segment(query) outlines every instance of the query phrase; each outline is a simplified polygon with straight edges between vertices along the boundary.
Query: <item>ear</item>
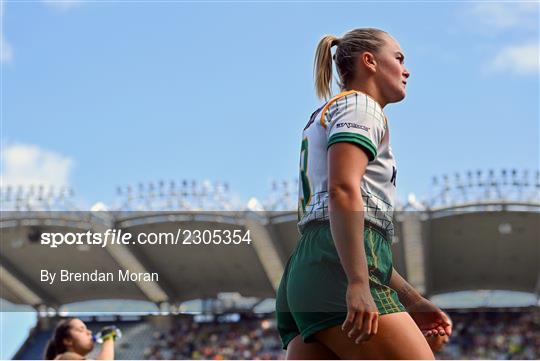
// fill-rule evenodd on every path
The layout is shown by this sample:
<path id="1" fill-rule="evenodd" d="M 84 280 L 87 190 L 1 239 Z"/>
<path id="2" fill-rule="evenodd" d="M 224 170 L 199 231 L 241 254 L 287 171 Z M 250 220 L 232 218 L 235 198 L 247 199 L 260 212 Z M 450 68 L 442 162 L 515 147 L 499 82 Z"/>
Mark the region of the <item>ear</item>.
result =
<path id="1" fill-rule="evenodd" d="M 370 52 L 366 52 L 368 51 L 362 53 L 359 57 L 359 61 L 361 62 L 362 67 L 364 67 L 370 72 L 376 72 L 376 66 L 377 64 L 374 55 Z"/>
<path id="2" fill-rule="evenodd" d="M 66 347 L 70 347 L 73 346 L 73 340 L 69 337 L 70 338 L 65 338 L 64 337 L 63 342 Z"/>

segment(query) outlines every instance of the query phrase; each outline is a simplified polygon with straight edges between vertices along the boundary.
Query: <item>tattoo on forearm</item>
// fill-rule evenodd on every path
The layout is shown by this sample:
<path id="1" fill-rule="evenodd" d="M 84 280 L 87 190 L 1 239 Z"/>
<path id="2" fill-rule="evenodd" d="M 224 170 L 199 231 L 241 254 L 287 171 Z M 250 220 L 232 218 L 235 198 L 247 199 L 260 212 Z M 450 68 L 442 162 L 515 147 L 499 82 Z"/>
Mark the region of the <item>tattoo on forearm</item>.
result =
<path id="1" fill-rule="evenodd" d="M 394 288 L 397 293 L 399 299 L 407 308 L 407 305 L 415 303 L 421 296 L 415 288 L 410 284 L 400 275 L 394 270 L 392 274 L 392 279 L 391 284 L 393 284 L 395 288 Z"/>
<path id="2" fill-rule="evenodd" d="M 398 293 L 401 298 L 401 296 L 405 296 L 414 288 L 407 283 L 405 283 L 402 288 L 398 290 Z"/>
<path id="3" fill-rule="evenodd" d="M 406 307 L 412 306 L 422 299 L 421 295 L 414 287 L 407 283 L 405 283 L 400 289 L 397 293 L 398 293 L 398 297 L 401 303 Z"/>

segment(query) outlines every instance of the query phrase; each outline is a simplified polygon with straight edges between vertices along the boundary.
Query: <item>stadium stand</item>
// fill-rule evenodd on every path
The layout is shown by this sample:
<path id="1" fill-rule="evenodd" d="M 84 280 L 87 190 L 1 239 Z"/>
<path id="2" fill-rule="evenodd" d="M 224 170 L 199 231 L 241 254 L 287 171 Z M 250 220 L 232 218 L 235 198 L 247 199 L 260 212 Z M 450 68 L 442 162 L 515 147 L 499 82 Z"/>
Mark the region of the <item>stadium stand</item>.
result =
<path id="1" fill-rule="evenodd" d="M 147 302 L 170 314 L 162 316 L 143 316 L 133 319 L 115 316 L 114 323 L 121 328 L 124 336 L 116 345 L 116 359 L 161 359 L 165 358 L 222 359 L 279 359 L 284 357 L 272 313 L 258 314 L 255 306 L 273 298 L 287 261 L 298 240 L 297 219 L 291 189 L 279 190 L 275 200 L 262 206 L 235 207 L 222 196 L 220 188 L 209 195 L 207 191 L 195 192 L 191 183 L 182 182 L 181 186 L 160 182 L 157 194 L 154 185 L 140 185 L 138 193 L 129 187 L 120 193 L 126 199 L 111 211 L 77 212 L 57 212 L 48 204 L 31 211 L 27 197 L 16 197 L 0 188 L 0 196 L 15 202 L 0 221 L 3 239 L 0 243 L 0 297 L 16 305 L 32 306 L 38 313 L 37 324 L 15 356 L 16 359 L 40 359 L 57 318 L 47 315 L 49 309 L 55 315 L 67 304 L 116 299 L 119 295 L 127 302 Z M 540 359 L 540 202 L 540 173 L 501 170 L 500 176 L 491 171 L 468 172 L 463 176 L 443 176 L 430 200 L 419 202 L 413 197 L 395 213 L 394 266 L 412 285 L 429 298 L 465 291 L 511 291 L 525 293 L 533 297 L 532 308 L 501 309 L 463 308 L 463 304 L 450 305 L 455 332 L 438 359 Z M 37 242 L 41 232 L 69 233 L 86 232 L 90 229 L 101 234 L 107 229 L 116 229 L 136 235 L 150 232 L 174 234 L 180 229 L 250 233 L 250 242 L 233 247 L 224 245 L 179 246 L 139 244 L 98 247 L 85 245 L 54 248 L 44 247 Z M 67 282 L 50 285 L 40 280 L 40 270 L 86 272 L 90 266 L 108 272 L 123 270 L 152 271 L 160 274 L 159 282 L 96 282 L 91 284 Z M 95 332 L 112 321 L 97 317 L 98 310 L 84 309 L 90 316 L 83 320 Z M 187 315 L 182 306 L 194 300 L 200 300 L 209 305 L 196 315 Z M 255 299 L 250 307 L 238 307 L 245 299 Z M 507 306 L 524 306 L 511 301 Z M 230 297 L 220 299 L 225 292 Z"/>
<path id="2" fill-rule="evenodd" d="M 442 359 L 492 359 L 496 360 L 505 359 L 511 360 L 516 359 L 534 360 L 540 358 L 540 310 L 536 308 L 527 310 L 478 310 L 463 312 L 450 312 L 454 325 L 454 333 L 448 344 L 436 358 Z"/>
<path id="3" fill-rule="evenodd" d="M 145 350 L 144 359 L 213 359 L 217 360 L 226 359 L 282 359 L 284 355 L 274 324 L 274 319 L 267 317 L 262 318 L 244 315 L 230 314 L 225 322 L 214 320 L 202 323 L 196 322 L 193 317 L 184 317 L 176 318 L 171 326 L 167 328 L 154 333 L 154 344 Z"/>
<path id="4" fill-rule="evenodd" d="M 116 359 L 207 359 L 212 360 L 235 359 L 281 359 L 285 358 L 275 326 L 274 314 L 243 314 L 233 313 L 216 315 L 208 314 L 190 315 L 186 314 L 165 316 L 146 316 L 130 321 L 97 321 L 95 317 L 90 320 L 84 319 L 89 328 L 96 332 L 103 326 L 115 324 L 122 330 L 123 336 L 116 344 Z M 540 358 L 540 308 L 524 308 L 520 309 L 465 309 L 448 311 L 454 323 L 454 332 L 445 348 L 435 356 L 439 359 L 515 359 L 534 360 Z M 27 341 L 16 355 L 14 359 L 40 359 L 52 329 L 60 318 L 55 318 L 48 329 L 34 329 Z"/>

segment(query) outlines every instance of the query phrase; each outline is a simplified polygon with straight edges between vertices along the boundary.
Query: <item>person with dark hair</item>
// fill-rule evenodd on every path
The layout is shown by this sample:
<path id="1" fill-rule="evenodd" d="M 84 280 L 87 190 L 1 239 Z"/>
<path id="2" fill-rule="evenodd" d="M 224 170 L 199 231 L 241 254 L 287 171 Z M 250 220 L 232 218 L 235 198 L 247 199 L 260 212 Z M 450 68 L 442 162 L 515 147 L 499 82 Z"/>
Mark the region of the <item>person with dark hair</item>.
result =
<path id="1" fill-rule="evenodd" d="M 94 344 L 92 333 L 80 319 L 74 318 L 69 318 L 59 322 L 54 331 L 52 336 L 47 345 L 44 358 L 48 360 L 80 360 L 85 359 L 87 355 L 93 350 Z M 101 350 L 96 356 L 97 360 L 114 360 L 114 333 L 110 333 L 107 337 L 103 337 L 103 345 Z"/>
<path id="2" fill-rule="evenodd" d="M 394 235 L 393 216 L 395 202 L 397 167 L 390 143 L 390 124 L 383 110 L 386 105 L 404 100 L 409 73 L 404 64 L 405 55 L 397 41 L 385 31 L 371 28 L 349 30 L 341 39 L 330 34 L 320 40 L 315 57 L 315 86 L 317 95 L 327 102 L 312 114 L 303 131 L 300 154 L 298 225 L 301 237 L 286 266 L 276 297 L 276 313 L 278 330 L 288 359 L 434 359 L 426 338 L 436 333 L 442 336 L 451 332 L 449 320 L 443 312 L 405 281 L 393 267 L 391 247 Z M 340 93 L 332 97 L 333 64 L 338 72 Z"/>

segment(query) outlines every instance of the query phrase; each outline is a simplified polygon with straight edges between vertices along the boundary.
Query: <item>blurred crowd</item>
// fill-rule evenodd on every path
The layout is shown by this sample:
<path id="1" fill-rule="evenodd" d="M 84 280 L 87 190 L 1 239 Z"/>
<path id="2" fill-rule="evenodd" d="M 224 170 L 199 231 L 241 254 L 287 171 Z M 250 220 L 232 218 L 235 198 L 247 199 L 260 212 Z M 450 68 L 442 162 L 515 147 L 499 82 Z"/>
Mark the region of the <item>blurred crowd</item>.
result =
<path id="1" fill-rule="evenodd" d="M 155 332 L 153 345 L 145 350 L 144 358 L 149 359 L 208 359 L 212 360 L 233 359 L 285 359 L 285 353 L 281 348 L 280 340 L 276 330 L 274 318 L 243 318 L 238 322 L 221 323 L 216 321 L 201 323 L 195 322 L 194 318 L 180 318 L 175 320 L 171 327 Z M 438 359 L 540 359 L 540 310 L 514 312 L 510 311 L 486 312 L 449 312 L 454 324 L 454 331 L 448 342 L 435 354 Z"/>
<path id="2" fill-rule="evenodd" d="M 244 318 L 238 322 L 232 322 L 221 323 L 217 322 L 197 323 L 192 319 L 183 318 L 175 320 L 173 327 L 166 330 L 156 331 L 153 336 L 155 341 L 153 345 L 145 350 L 144 357 L 148 359 L 201 359 L 212 360 L 259 359 L 263 360 L 276 359 L 283 359 L 285 354 L 281 347 L 280 340 L 275 325 L 275 319 L 271 318 L 262 319 L 258 318 L 251 319 Z"/>
<path id="3" fill-rule="evenodd" d="M 454 328 L 452 336 L 442 351 L 435 355 L 440 359 L 492 359 L 496 360 L 509 359 L 525 359 L 536 360 L 540 358 L 540 311 L 534 310 L 524 312 L 501 311 L 497 312 L 471 312 L 463 313 L 449 312 L 454 324 Z"/>

